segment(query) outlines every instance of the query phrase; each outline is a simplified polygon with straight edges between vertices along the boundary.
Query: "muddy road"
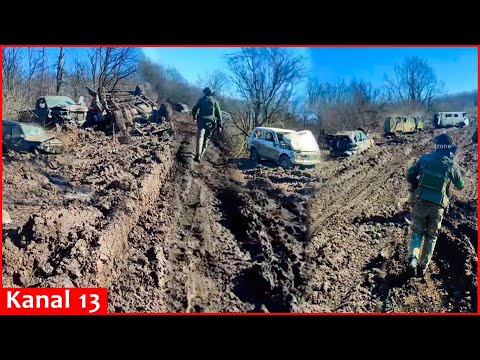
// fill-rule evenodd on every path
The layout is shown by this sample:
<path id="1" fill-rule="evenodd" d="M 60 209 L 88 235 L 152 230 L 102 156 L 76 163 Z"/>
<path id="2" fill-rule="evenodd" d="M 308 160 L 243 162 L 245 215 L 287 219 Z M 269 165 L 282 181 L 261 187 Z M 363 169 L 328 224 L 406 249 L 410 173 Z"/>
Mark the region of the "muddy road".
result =
<path id="1" fill-rule="evenodd" d="M 109 288 L 109 310 L 115 312 L 476 312 L 477 293 L 477 147 L 470 142 L 471 134 L 464 130 L 448 130 L 459 143 L 458 162 L 466 172 L 465 191 L 454 193 L 452 210 L 444 221 L 430 270 L 424 280 L 405 278 L 403 271 L 410 230 L 410 210 L 408 186 L 404 177 L 407 167 L 424 152 L 431 149 L 432 131 L 408 137 L 402 143 L 384 142 L 365 153 L 348 159 L 326 159 L 315 169 L 285 171 L 266 161 L 257 166 L 246 159 L 233 159 L 220 144 L 211 144 L 203 162 L 194 162 L 195 129 L 189 118 L 177 114 L 175 132 L 133 137 L 128 141 L 115 141 L 99 134 L 82 132 L 61 134 L 70 145 L 68 153 L 58 156 L 3 154 L 3 206 L 13 220 L 3 228 L 2 257 L 3 286 L 76 286 L 100 286 Z"/>

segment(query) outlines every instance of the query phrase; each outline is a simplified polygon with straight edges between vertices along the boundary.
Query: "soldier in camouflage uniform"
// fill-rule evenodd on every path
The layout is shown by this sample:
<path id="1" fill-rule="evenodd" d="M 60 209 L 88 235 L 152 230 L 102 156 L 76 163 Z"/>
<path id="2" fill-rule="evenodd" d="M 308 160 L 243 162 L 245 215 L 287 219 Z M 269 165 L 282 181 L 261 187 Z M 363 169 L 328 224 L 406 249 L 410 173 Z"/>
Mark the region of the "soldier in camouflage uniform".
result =
<path id="1" fill-rule="evenodd" d="M 445 210 L 448 209 L 449 203 L 450 187 L 452 183 L 455 188 L 459 190 L 463 189 L 464 185 L 460 169 L 454 164 L 453 159 L 456 149 L 452 136 L 445 134 L 434 137 L 435 150 L 419 158 L 407 171 L 407 180 L 412 185 L 413 198 L 412 235 L 408 255 L 408 269 L 409 275 L 423 277 L 431 260 L 438 235 L 438 231 L 441 226 Z"/>
<path id="2" fill-rule="evenodd" d="M 209 143 L 209 140 L 215 128 L 217 128 L 221 132 L 223 124 L 222 116 L 220 106 L 217 100 L 213 97 L 214 93 L 210 87 L 206 87 L 203 91 L 205 95 L 201 98 L 199 100 L 192 110 L 192 116 L 197 122 L 197 141 L 195 162 L 199 162 L 203 156 Z"/>

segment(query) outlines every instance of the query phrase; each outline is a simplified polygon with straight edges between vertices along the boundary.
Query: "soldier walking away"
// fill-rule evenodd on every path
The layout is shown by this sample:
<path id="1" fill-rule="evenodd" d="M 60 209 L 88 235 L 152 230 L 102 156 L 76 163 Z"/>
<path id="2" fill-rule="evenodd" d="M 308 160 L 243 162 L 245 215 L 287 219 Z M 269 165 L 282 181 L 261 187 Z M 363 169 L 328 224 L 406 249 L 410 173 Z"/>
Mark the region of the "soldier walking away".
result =
<path id="1" fill-rule="evenodd" d="M 457 148 L 451 136 L 446 134 L 441 134 L 434 138 L 434 144 L 435 150 L 420 157 L 407 171 L 407 179 L 411 186 L 413 193 L 412 235 L 408 252 L 408 276 L 424 277 L 432 257 L 440 227 L 445 213 L 448 209 L 451 183 L 458 190 L 464 189 L 464 181 L 460 170 L 453 161 Z"/>
<path id="2" fill-rule="evenodd" d="M 214 93 L 210 87 L 207 87 L 203 90 L 204 96 L 198 100 L 197 104 L 192 109 L 192 118 L 197 121 L 197 137 L 195 162 L 200 162 L 207 148 L 211 136 L 216 127 L 219 132 L 222 132 L 223 121 L 219 102 L 214 97 Z"/>

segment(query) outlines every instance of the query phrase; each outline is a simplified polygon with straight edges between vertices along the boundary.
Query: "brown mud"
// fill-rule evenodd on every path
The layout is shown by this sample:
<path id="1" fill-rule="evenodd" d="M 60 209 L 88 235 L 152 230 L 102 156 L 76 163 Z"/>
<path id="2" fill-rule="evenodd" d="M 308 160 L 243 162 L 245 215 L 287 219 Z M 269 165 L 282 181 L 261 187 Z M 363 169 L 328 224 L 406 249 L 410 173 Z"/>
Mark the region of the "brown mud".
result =
<path id="1" fill-rule="evenodd" d="M 233 159 L 218 143 L 212 142 L 202 163 L 194 163 L 195 126 L 186 116 L 177 114 L 174 133 L 133 137 L 127 141 L 81 130 L 60 135 L 68 145 L 67 153 L 54 156 L 7 153 L 3 157 L 3 206 L 13 220 L 3 228 L 2 261 L 3 287 L 101 286 L 109 288 L 109 310 L 115 312 L 476 312 L 477 295 L 477 146 L 470 143 L 471 135 L 466 129 L 447 130 L 459 143 L 458 162 L 465 171 L 466 186 L 464 191 L 454 193 L 451 210 L 444 220 L 431 266 L 425 279 L 409 279 L 404 275 L 406 250 L 410 234 L 410 205 L 405 173 L 409 165 L 423 153 L 431 149 L 432 130 L 406 137 L 401 141 L 378 141 L 377 146 L 360 155 L 345 159 L 325 159 L 316 169 L 284 170 L 267 161 L 255 165 L 246 159 Z"/>

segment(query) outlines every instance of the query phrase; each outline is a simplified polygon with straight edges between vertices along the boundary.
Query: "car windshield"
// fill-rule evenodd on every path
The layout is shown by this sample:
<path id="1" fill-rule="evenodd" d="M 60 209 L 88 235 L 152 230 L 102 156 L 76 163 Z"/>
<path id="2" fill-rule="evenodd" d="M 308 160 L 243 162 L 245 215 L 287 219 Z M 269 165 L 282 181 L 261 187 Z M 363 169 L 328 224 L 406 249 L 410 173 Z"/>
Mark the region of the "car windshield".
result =
<path id="1" fill-rule="evenodd" d="M 284 141 L 284 135 L 289 133 L 287 132 L 276 132 L 277 137 L 279 141 L 280 142 Z"/>
<path id="2" fill-rule="evenodd" d="M 38 126 L 26 124 L 22 124 L 22 129 L 25 135 L 28 136 L 33 136 L 44 135 L 46 134 L 44 130 Z"/>
<path id="3" fill-rule="evenodd" d="M 66 96 L 55 96 L 53 97 L 47 97 L 45 98 L 48 106 L 50 108 L 59 106 L 70 105 L 76 105 L 74 101 L 68 97 Z"/>

